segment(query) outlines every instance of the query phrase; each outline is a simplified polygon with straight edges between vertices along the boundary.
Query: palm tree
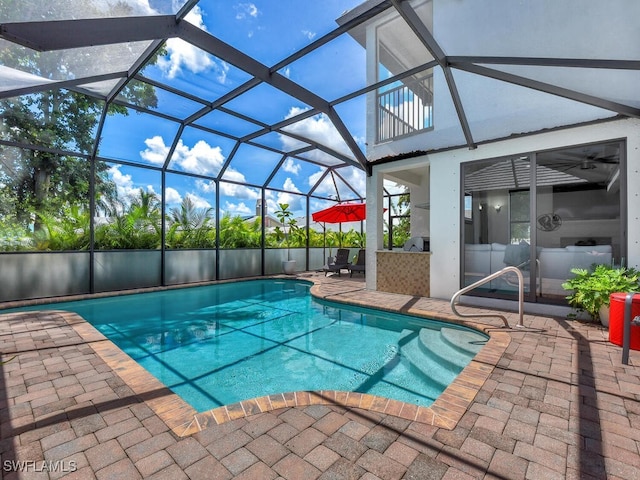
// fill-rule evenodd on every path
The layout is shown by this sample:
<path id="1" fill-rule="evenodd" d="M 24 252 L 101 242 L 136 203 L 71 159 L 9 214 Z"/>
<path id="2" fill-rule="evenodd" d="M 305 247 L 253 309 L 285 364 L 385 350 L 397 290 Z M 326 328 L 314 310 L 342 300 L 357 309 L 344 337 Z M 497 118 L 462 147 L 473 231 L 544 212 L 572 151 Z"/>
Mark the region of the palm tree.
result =
<path id="1" fill-rule="evenodd" d="M 71 205 L 62 208 L 62 219 L 58 215 L 47 213 L 39 213 L 40 222 L 41 228 L 34 232 L 34 241 L 38 250 L 88 250 L 90 242 L 89 227 L 90 215 L 88 210 L 78 205 Z"/>
<path id="2" fill-rule="evenodd" d="M 160 202 L 156 194 L 139 189 L 138 197 L 134 197 L 128 207 L 124 205 L 116 199 L 112 199 L 108 204 L 104 205 L 108 220 L 107 223 L 96 228 L 96 247 L 100 248 L 127 249 L 155 249 L 159 247 L 160 241 L 160 223 L 161 217 Z"/>
<path id="3" fill-rule="evenodd" d="M 215 244 L 214 228 L 211 224 L 213 217 L 213 208 L 197 208 L 191 198 L 187 196 L 183 200 L 180 207 L 172 208 L 167 216 L 168 228 L 166 235 L 166 246 L 169 248 L 212 248 Z"/>

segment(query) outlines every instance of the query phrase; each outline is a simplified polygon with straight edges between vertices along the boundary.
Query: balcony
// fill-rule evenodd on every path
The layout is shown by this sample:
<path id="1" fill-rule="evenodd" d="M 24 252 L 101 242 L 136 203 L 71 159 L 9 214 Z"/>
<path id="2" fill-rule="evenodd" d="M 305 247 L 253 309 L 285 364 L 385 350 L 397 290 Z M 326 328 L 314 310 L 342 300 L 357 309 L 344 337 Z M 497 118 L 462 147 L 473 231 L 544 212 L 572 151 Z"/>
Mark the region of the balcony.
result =
<path id="1" fill-rule="evenodd" d="M 433 128 L 433 75 L 429 74 L 418 77 L 411 77 L 405 81 L 396 83 L 387 88 L 379 90 L 377 94 L 377 143 L 385 142 Z"/>

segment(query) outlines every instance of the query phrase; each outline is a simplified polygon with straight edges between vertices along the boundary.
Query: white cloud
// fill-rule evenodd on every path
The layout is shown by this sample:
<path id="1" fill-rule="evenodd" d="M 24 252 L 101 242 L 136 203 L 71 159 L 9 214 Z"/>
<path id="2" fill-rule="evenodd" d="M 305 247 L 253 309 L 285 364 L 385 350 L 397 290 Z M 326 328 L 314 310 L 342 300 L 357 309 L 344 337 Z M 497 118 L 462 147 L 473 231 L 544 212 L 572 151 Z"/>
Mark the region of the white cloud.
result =
<path id="1" fill-rule="evenodd" d="M 145 139 L 144 143 L 147 147 L 145 150 L 140 152 L 140 157 L 144 160 L 156 165 L 161 165 L 165 162 L 169 149 L 164 143 L 162 136 L 154 136 L 154 137 Z"/>
<path id="2" fill-rule="evenodd" d="M 317 195 L 333 198 L 337 199 L 337 194 L 335 186 L 329 173 L 323 180 L 314 191 L 313 193 Z M 310 175 L 308 181 L 309 186 L 312 187 L 316 184 L 324 173 L 326 169 L 319 169 L 318 171 Z"/>
<path id="3" fill-rule="evenodd" d="M 303 204 L 302 197 L 298 195 L 293 195 L 288 193 L 282 192 L 278 192 L 277 197 L 276 204 L 287 204 L 289 205 L 289 210 L 293 212 L 299 211 L 303 209 Z M 279 209 L 277 205 L 275 206 L 276 210 Z"/>
<path id="4" fill-rule="evenodd" d="M 216 78 L 220 84 L 225 84 L 226 82 L 227 74 L 230 69 L 229 65 L 227 62 L 221 61 L 220 65 L 216 65 L 216 69 L 217 73 Z"/>
<path id="5" fill-rule="evenodd" d="M 385 190 L 387 191 L 391 194 L 399 194 L 406 193 L 407 189 L 408 188 L 404 185 L 394 182 L 385 179 L 383 185 Z"/>
<path id="6" fill-rule="evenodd" d="M 157 65 L 168 78 L 174 78 L 182 72 L 183 68 L 195 73 L 206 71 L 216 67 L 214 60 L 209 54 L 177 38 L 167 39 L 166 45 L 167 51 L 167 56 L 158 59 Z"/>
<path id="7" fill-rule="evenodd" d="M 149 193 L 155 193 L 152 185 L 147 185 L 146 188 L 134 185 L 132 177 L 130 174 L 124 174 L 120 171 L 121 165 L 114 165 L 109 168 L 107 172 L 110 178 L 116 186 L 116 192 L 122 208 L 125 209 L 131 204 L 132 200 L 139 198 L 141 189 Z"/>
<path id="8" fill-rule="evenodd" d="M 316 184 L 325 171 L 325 169 L 320 168 L 318 171 L 310 175 L 308 179 L 308 184 L 311 188 L 312 187 Z M 320 193 L 317 189 L 316 192 Z M 320 185 L 319 188 L 321 187 Z"/>
<path id="9" fill-rule="evenodd" d="M 301 192 L 295 185 L 291 178 L 287 177 L 283 185 L 283 189 L 287 191 L 292 192 L 301 193 Z"/>
<path id="10" fill-rule="evenodd" d="M 284 203 L 288 204 L 290 206 L 290 210 L 294 211 L 303 209 L 303 197 L 290 192 L 295 192 L 300 193 L 300 191 L 295 185 L 293 181 L 288 177 L 283 184 L 283 189 L 288 191 L 286 192 L 277 192 L 277 198 L 275 207 L 277 210 L 277 204 Z"/>
<path id="11" fill-rule="evenodd" d="M 178 204 L 182 202 L 182 198 L 180 194 L 176 189 L 170 187 L 166 187 L 168 188 L 165 188 L 165 201 L 167 205 L 174 204 Z"/>
<path id="12" fill-rule="evenodd" d="M 291 211 L 296 215 L 306 208 L 306 203 L 303 196 L 284 192 L 277 192 L 270 190 L 265 191 L 265 196 L 267 208 L 267 213 L 273 217 L 275 217 L 275 212 L 279 210 L 279 204 L 288 204 Z M 294 190 L 297 191 L 294 186 Z"/>
<path id="13" fill-rule="evenodd" d="M 176 166 L 191 173 L 216 176 L 226 160 L 219 146 L 212 147 L 203 140 L 198 141 L 191 149 L 179 140 L 172 158 L 172 166 Z M 148 148 L 140 153 L 142 158 L 154 164 L 162 164 L 167 155 L 169 149 L 159 135 L 144 141 Z M 258 191 L 247 186 L 221 181 L 220 186 L 221 195 L 240 199 L 255 200 L 260 197 Z M 247 182 L 245 176 L 232 168 L 226 168 L 223 179 L 241 183 Z M 199 190 L 205 193 L 215 193 L 215 183 L 199 180 L 195 183 Z"/>
<path id="14" fill-rule="evenodd" d="M 234 7 L 236 11 L 236 20 L 242 20 L 248 17 L 258 18 L 259 13 L 258 9 L 255 4 L 251 3 L 240 3 Z"/>
<path id="15" fill-rule="evenodd" d="M 310 40 L 313 40 L 316 36 L 317 35 L 316 32 L 312 32 L 308 30 L 302 30 L 302 34 Z"/>
<path id="16" fill-rule="evenodd" d="M 304 206 L 302 202 L 299 197 L 284 193 L 280 192 L 276 194 L 275 198 L 267 198 L 267 214 L 272 217 L 276 218 L 275 212 L 280 211 L 279 204 L 285 204 L 289 205 L 289 210 L 293 212 L 295 217 L 297 211 L 299 212 Z"/>
<path id="17" fill-rule="evenodd" d="M 220 147 L 218 146 L 213 147 L 203 140 L 199 141 L 191 148 L 183 144 L 182 140 L 179 140 L 172 158 L 174 165 L 179 167 L 188 172 L 205 175 L 216 175 L 220 170 L 225 160 L 225 158 Z M 169 147 L 165 145 L 163 138 L 160 136 L 155 136 L 144 141 L 147 146 L 145 150 L 140 152 L 141 158 L 153 164 L 163 164 L 169 152 Z M 226 170 L 232 174 L 233 170 Z"/>
<path id="18" fill-rule="evenodd" d="M 241 173 L 231 168 L 227 168 L 223 176 L 223 179 L 238 182 L 244 182 L 245 180 L 245 176 Z"/>
<path id="19" fill-rule="evenodd" d="M 167 205 L 177 205 L 182 204 L 183 198 L 179 191 L 172 187 L 167 187 L 165 190 L 165 201 Z M 209 208 L 212 206 L 207 199 L 190 192 L 183 197 L 190 199 L 196 208 Z M 126 190 L 131 194 L 132 193 L 136 196 L 138 195 L 139 189 L 135 189 L 131 188 L 130 176 L 128 175 L 124 176 L 118 171 L 120 175 L 120 181 L 122 181 L 122 177 L 129 177 L 124 183 L 130 186 L 123 189 Z M 153 193 L 154 191 L 153 187 L 150 184 L 147 188 L 147 192 Z"/>
<path id="20" fill-rule="evenodd" d="M 171 187 L 167 187 L 165 190 L 165 194 L 166 204 L 176 206 L 182 203 L 183 198 L 177 190 Z M 183 197 L 190 199 L 193 205 L 197 208 L 211 208 L 212 206 L 210 202 L 206 199 L 201 196 L 191 192 L 187 192 Z M 203 184 L 210 183 L 202 181 Z"/>
<path id="21" fill-rule="evenodd" d="M 354 167 L 347 167 L 339 170 L 341 174 L 347 182 L 357 193 L 363 197 L 366 197 L 366 176 L 365 172 L 361 170 Z"/>
<path id="22" fill-rule="evenodd" d="M 224 204 L 223 212 L 228 213 L 232 216 L 239 215 L 243 216 L 244 215 L 250 215 L 255 212 L 250 208 L 246 206 L 244 202 L 241 202 L 237 204 L 232 203 L 228 201 Z"/>
<path id="23" fill-rule="evenodd" d="M 191 149 L 179 140 L 175 150 L 173 158 L 180 167 L 189 172 L 206 175 L 214 175 L 219 172 L 225 160 L 225 158 L 220 147 L 218 146 L 213 147 L 203 140 L 199 140 Z"/>
<path id="24" fill-rule="evenodd" d="M 215 184 L 215 182 L 211 181 L 206 181 L 201 179 L 197 179 L 196 182 L 196 186 L 198 190 L 203 192 L 209 194 L 215 193 L 216 189 Z"/>
<path id="25" fill-rule="evenodd" d="M 273 198 L 272 192 L 267 192 L 266 195 L 267 215 L 274 216 L 274 211 L 275 213 L 279 209 L 278 205 L 279 201 Z"/>
<path id="26" fill-rule="evenodd" d="M 114 165 L 109 168 L 108 173 L 110 177 L 116 186 L 118 191 L 129 191 L 133 188 L 133 183 L 131 175 L 127 174 L 123 174 L 120 170 L 120 165 Z"/>
<path id="27" fill-rule="evenodd" d="M 172 166 L 176 166 L 191 173 L 216 176 L 226 160 L 219 146 L 212 147 L 203 140 L 198 141 L 191 149 L 179 140 L 172 158 Z M 158 136 L 145 140 L 147 149 L 139 153 L 142 158 L 152 163 L 162 164 L 167 155 L 169 148 L 164 143 L 162 137 Z M 219 186 L 221 195 L 242 199 L 254 200 L 259 197 L 257 190 L 234 183 L 229 183 L 222 181 Z M 247 182 L 245 176 L 232 168 L 226 168 L 223 179 L 241 183 Z M 199 190 L 205 193 L 215 192 L 215 183 L 198 180 L 196 184 Z"/>
<path id="28" fill-rule="evenodd" d="M 301 165 L 300 164 L 295 162 L 292 158 L 287 158 L 284 163 L 282 167 L 284 171 L 294 174 L 294 175 L 298 175 L 301 169 Z"/>
<path id="29" fill-rule="evenodd" d="M 204 198 L 199 196 L 192 193 L 188 193 L 184 196 L 188 198 L 189 198 L 193 204 L 196 208 L 211 208 L 212 205 Z"/>
<path id="30" fill-rule="evenodd" d="M 224 84 L 229 70 L 229 65 L 224 62 L 216 62 L 214 57 L 202 50 L 178 38 L 172 38 L 167 40 L 166 45 L 167 55 L 158 59 L 157 65 L 168 78 L 173 78 L 180 74 L 185 69 L 194 73 L 213 71 L 215 77 L 218 82 Z M 185 20 L 199 28 L 206 31 L 206 27 L 202 18 L 202 11 L 197 5 L 186 15 Z"/>
<path id="31" fill-rule="evenodd" d="M 257 200 L 260 196 L 257 190 L 241 185 L 233 183 L 220 182 L 220 191 L 221 195 L 232 197 L 239 199 L 253 200 Z"/>
<path id="32" fill-rule="evenodd" d="M 179 140 L 172 158 L 172 165 L 192 173 L 207 175 L 217 175 L 224 163 L 225 158 L 219 146 L 212 147 L 203 140 L 198 141 L 191 149 Z M 258 190 L 242 185 L 247 180 L 243 174 L 232 168 L 226 168 L 223 178 L 237 183 L 220 182 L 220 195 L 254 201 L 260 197 Z M 148 148 L 140 153 L 141 158 L 151 163 L 162 164 L 168 153 L 169 148 L 164 144 L 164 140 L 159 135 L 144 141 Z M 197 180 L 196 185 L 201 192 L 210 194 L 215 192 L 215 183 L 202 180 Z"/>
<path id="33" fill-rule="evenodd" d="M 197 5 L 191 9 L 183 19 L 206 31 L 207 29 L 205 24 L 203 20 L 203 13 L 200 7 Z"/>
<path id="34" fill-rule="evenodd" d="M 353 157 L 352 153 L 340 134 L 328 117 L 324 114 L 319 114 L 304 119 L 283 128 L 284 132 L 291 132 L 303 137 L 306 137 L 332 149 L 349 157 Z M 304 145 L 299 141 L 283 135 L 279 136 L 286 150 L 299 148 Z M 286 117 L 288 119 L 305 112 L 306 108 L 292 107 Z"/>
<path id="35" fill-rule="evenodd" d="M 244 185 L 233 183 L 226 183 L 224 180 L 229 180 L 242 183 L 246 181 L 245 176 L 241 173 L 228 167 L 223 176 L 223 180 L 219 182 L 221 195 L 233 197 L 237 199 L 244 199 L 254 201 L 261 197 L 258 190 Z"/>

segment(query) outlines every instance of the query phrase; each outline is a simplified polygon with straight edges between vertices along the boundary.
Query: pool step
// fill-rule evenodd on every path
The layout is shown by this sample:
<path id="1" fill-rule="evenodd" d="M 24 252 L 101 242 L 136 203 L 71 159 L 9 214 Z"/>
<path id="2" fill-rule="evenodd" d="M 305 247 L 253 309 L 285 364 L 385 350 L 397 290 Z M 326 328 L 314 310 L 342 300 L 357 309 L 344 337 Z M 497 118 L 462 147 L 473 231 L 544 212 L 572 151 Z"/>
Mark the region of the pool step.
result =
<path id="1" fill-rule="evenodd" d="M 460 369 L 452 370 L 446 366 L 439 364 L 437 358 L 425 354 L 419 337 L 419 333 L 413 330 L 403 330 L 399 341 L 401 357 L 407 361 L 410 368 L 416 369 L 423 375 L 429 377 L 432 382 L 443 389 L 447 387 Z"/>
<path id="2" fill-rule="evenodd" d="M 470 355 L 465 354 L 454 348 L 447 342 L 445 342 L 439 331 L 435 336 L 431 330 L 421 329 L 419 337 L 419 346 L 423 355 L 427 356 L 442 367 L 457 375 L 469 362 Z"/>
<path id="3" fill-rule="evenodd" d="M 432 330 L 422 329 L 418 332 L 411 330 L 404 331 L 400 342 L 402 356 L 406 358 L 412 366 L 433 379 L 436 383 L 446 386 L 467 365 L 469 361 L 482 347 L 486 342 L 485 337 L 477 333 L 459 329 L 444 327 L 438 334 L 434 335 Z"/>
<path id="4" fill-rule="evenodd" d="M 456 350 L 466 355 L 475 356 L 489 340 L 485 336 L 477 332 L 453 328 L 443 327 L 440 333 L 442 340 Z"/>

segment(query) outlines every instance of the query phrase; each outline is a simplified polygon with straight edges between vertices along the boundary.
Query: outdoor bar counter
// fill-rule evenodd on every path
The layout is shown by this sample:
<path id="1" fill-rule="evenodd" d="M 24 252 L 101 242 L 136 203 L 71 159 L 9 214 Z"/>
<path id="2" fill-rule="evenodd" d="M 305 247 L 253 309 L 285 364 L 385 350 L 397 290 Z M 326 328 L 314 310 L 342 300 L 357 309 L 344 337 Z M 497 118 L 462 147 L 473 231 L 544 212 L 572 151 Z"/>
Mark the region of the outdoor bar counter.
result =
<path id="1" fill-rule="evenodd" d="M 377 273 L 376 284 L 376 290 L 392 293 L 400 293 L 426 297 L 430 297 L 430 252 L 378 250 L 376 254 Z"/>

